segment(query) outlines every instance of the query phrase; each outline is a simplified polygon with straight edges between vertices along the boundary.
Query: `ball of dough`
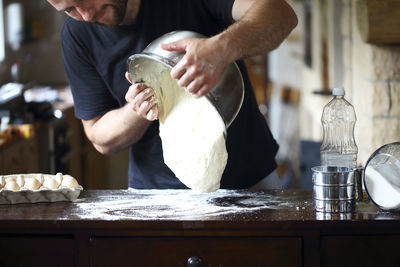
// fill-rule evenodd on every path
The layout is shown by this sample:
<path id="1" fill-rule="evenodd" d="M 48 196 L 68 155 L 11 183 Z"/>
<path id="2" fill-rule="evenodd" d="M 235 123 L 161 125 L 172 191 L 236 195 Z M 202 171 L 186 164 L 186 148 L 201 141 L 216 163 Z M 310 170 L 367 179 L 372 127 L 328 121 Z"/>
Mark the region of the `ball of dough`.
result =
<path id="1" fill-rule="evenodd" d="M 16 191 L 20 190 L 20 188 L 18 184 L 17 184 L 15 180 L 14 181 L 10 180 L 12 181 L 7 182 L 4 187 L 4 189 Z"/>
<path id="2" fill-rule="evenodd" d="M 25 180 L 24 187 L 30 190 L 38 190 L 41 186 L 41 184 L 37 179 L 33 178 L 25 178 Z"/>
<path id="3" fill-rule="evenodd" d="M 59 185 L 59 184 L 55 179 L 48 177 L 47 177 L 44 179 L 43 186 L 51 190 L 53 190 L 58 189 Z"/>
<path id="4" fill-rule="evenodd" d="M 79 187 L 79 185 L 76 179 L 69 175 L 64 175 L 62 180 L 61 187 L 67 187 L 65 188 L 75 189 Z"/>

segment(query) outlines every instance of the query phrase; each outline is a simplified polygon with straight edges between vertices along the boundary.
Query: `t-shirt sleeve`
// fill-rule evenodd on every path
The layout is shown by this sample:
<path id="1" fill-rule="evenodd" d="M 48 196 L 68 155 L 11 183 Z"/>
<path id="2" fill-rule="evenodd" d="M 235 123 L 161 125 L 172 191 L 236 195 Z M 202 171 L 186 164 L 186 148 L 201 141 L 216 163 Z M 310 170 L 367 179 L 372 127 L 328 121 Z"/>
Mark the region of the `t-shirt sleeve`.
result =
<path id="1" fill-rule="evenodd" d="M 112 96 L 108 90 L 106 85 L 97 71 L 93 62 L 90 57 L 90 51 L 87 51 L 84 45 L 84 41 L 86 34 L 82 29 L 76 28 L 73 29 L 71 23 L 75 23 L 68 19 L 67 20 L 61 32 L 62 48 L 62 55 L 65 69 L 69 82 L 74 100 L 75 116 L 80 119 L 84 120 L 88 120 L 104 114 L 110 110 L 118 107 L 118 103 Z"/>
<path id="2" fill-rule="evenodd" d="M 232 10 L 233 4 L 235 0 L 202 0 L 203 3 L 208 11 L 216 18 L 220 21 L 222 21 L 224 25 L 224 27 L 226 27 L 233 23 Z"/>

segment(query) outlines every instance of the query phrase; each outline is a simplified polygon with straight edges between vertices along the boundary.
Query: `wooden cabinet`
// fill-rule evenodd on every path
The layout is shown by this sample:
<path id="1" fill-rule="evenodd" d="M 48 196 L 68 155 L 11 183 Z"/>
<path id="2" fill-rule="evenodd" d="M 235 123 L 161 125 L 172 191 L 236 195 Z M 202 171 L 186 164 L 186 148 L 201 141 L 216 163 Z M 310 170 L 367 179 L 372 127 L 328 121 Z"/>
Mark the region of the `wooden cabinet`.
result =
<path id="1" fill-rule="evenodd" d="M 92 237 L 90 241 L 90 247 L 91 263 L 95 266 L 126 266 L 134 264 L 138 266 L 189 266 L 212 266 L 262 266 L 266 263 L 271 266 L 302 266 L 302 240 L 298 237 L 264 237 L 259 237 L 153 237 L 135 238 L 113 237 Z"/>
<path id="2" fill-rule="evenodd" d="M 323 236 L 321 239 L 321 266 L 371 266 L 400 266 L 400 255 L 399 251 L 400 235 L 372 235 L 374 236 L 362 235 L 358 236 L 350 235 L 348 236 Z"/>
<path id="3" fill-rule="evenodd" d="M 73 236 L 44 235 L 17 235 L 13 234 L 11 235 L 0 235 L 0 247 L 1 251 L 0 266 L 66 266 L 74 266 L 74 243 Z"/>

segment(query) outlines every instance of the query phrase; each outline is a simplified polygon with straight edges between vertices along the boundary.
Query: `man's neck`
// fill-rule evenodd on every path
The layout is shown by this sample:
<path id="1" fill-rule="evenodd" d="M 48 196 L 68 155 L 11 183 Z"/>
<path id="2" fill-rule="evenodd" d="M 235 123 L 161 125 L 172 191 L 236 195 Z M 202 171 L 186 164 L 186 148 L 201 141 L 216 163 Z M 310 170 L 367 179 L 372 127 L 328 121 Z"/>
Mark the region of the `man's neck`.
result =
<path id="1" fill-rule="evenodd" d="M 121 24 L 122 25 L 127 25 L 132 24 L 134 23 L 139 12 L 140 4 L 141 4 L 141 0 L 125 0 L 126 2 L 126 11 L 124 19 Z"/>

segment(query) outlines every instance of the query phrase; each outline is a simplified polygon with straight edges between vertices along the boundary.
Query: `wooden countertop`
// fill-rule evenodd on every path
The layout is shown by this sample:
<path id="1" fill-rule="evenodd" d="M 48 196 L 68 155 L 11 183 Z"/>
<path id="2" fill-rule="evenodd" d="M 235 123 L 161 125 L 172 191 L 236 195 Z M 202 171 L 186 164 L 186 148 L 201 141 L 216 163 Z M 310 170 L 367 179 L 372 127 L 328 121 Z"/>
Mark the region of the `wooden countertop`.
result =
<path id="1" fill-rule="evenodd" d="M 29 225 L 41 228 L 62 226 L 69 228 L 89 227 L 93 228 L 104 227 L 141 228 L 145 227 L 210 228 L 226 227 L 235 228 L 244 226 L 248 227 L 289 228 L 293 229 L 319 226 L 336 227 L 390 225 L 400 230 L 400 213 L 381 211 L 368 200 L 357 202 L 356 211 L 350 214 L 322 214 L 314 212 L 311 190 L 283 190 L 261 191 L 235 190 L 221 190 L 208 194 L 199 194 L 189 190 L 83 190 L 76 201 L 71 203 L 65 202 L 7 205 L 0 205 L 0 228 L 9 227 L 24 227 L 28 221 Z"/>
<path id="2" fill-rule="evenodd" d="M 398 246 L 400 239 L 400 213 L 381 211 L 369 201 L 358 202 L 354 214 L 319 214 L 314 211 L 311 190 L 275 190 L 271 191 L 223 190 L 208 194 L 197 194 L 189 190 L 83 190 L 77 201 L 70 203 L 66 202 L 8 205 L 0 205 L 0 245 L 2 249 L 1 266 L 54 266 L 55 261 L 58 266 L 145 266 L 330 266 L 397 266 L 400 261 Z M 44 250 L 47 257 L 38 257 Z"/>

